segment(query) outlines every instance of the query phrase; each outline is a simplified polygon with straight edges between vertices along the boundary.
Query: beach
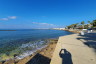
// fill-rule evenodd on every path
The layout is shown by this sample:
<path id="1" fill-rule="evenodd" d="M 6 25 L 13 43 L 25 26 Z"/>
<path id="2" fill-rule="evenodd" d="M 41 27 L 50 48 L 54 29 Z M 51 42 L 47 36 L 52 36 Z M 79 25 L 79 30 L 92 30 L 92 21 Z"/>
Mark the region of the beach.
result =
<path id="1" fill-rule="evenodd" d="M 45 47 L 46 47 L 46 46 L 49 42 L 48 38 L 49 39 L 59 38 L 57 37 L 62 36 L 71 34 L 73 33 L 65 31 L 57 30 L 43 29 L 16 29 L 18 30 L 14 29 L 17 31 L 0 31 L 0 61 L 9 60 L 11 57 L 11 59 L 14 58 L 14 55 L 17 55 L 19 60 L 20 59 L 21 59 L 31 54 L 36 51 Z"/>
<path id="2" fill-rule="evenodd" d="M 31 63 L 36 64 L 50 64 L 51 59 L 55 48 L 56 44 L 58 40 L 59 39 L 51 39 L 49 45 L 48 43 L 47 47 L 43 48 L 44 49 L 39 50 L 32 55 L 34 56 L 29 56 L 29 58 L 27 57 L 18 62 L 17 64 L 22 64 L 20 63 L 24 64 L 31 64 L 29 63 L 33 64 Z M 41 59 L 41 57 L 42 57 L 42 58 Z M 26 59 L 27 59 L 27 60 L 26 61 Z M 34 60 L 36 61 L 33 61 Z M 24 62 L 25 62 L 26 63 L 24 63 Z"/>
<path id="3" fill-rule="evenodd" d="M 96 41 L 95 36 L 96 38 L 96 34 L 95 32 L 93 33 L 88 33 L 84 35 L 83 36 L 78 33 L 80 32 L 75 32 L 75 34 L 68 35 L 64 36 L 60 36 L 59 39 L 55 38 L 53 39 L 49 39 L 49 42 L 46 47 L 43 48 L 38 50 L 32 54 L 27 56 L 22 59 L 19 60 L 15 58 L 13 59 L 7 60 L 9 61 L 3 61 L 5 62 L 1 63 L 0 64 L 9 64 L 7 63 L 12 64 L 65 64 L 62 62 L 66 60 L 63 59 L 68 59 L 65 61 L 69 61 L 64 63 L 66 64 L 67 63 L 71 64 L 69 63 L 74 64 L 96 64 L 96 54 L 95 56 L 96 52 L 96 44 L 95 46 Z M 68 53 L 68 56 L 62 58 L 62 53 L 64 53 L 66 52 L 66 56 Z M 71 32 L 68 30 L 67 30 L 67 31 Z M 73 30 L 72 32 L 74 32 Z M 63 52 L 62 51 L 63 49 Z"/>
<path id="4" fill-rule="evenodd" d="M 30 64 L 30 62 L 36 64 L 40 63 L 38 64 L 42 63 L 40 64 L 50 64 L 51 59 L 53 55 L 54 50 L 57 43 L 58 39 L 49 39 L 50 41 L 50 43 L 44 48 L 40 50 L 38 50 L 32 54 L 22 59 L 18 60 L 14 59 L 10 59 L 10 60 L 3 62 L 5 63 L 0 63 L 1 64 L 15 64 L 13 63 L 18 64 Z M 35 61 L 36 62 L 33 61 L 34 59 Z M 41 57 L 42 57 L 42 58 L 41 59 Z M 39 59 L 39 60 L 38 61 L 38 59 Z"/>
<path id="5" fill-rule="evenodd" d="M 12 59 L 5 61 L 1 63 L 0 64 L 57 64 L 55 63 L 60 64 L 62 64 L 62 60 L 63 61 L 61 57 L 60 56 L 60 51 L 62 50 L 66 50 L 66 52 L 68 51 L 72 57 L 71 60 L 71 64 L 73 63 L 76 64 L 78 63 L 83 64 L 87 63 L 88 64 L 88 63 L 91 64 L 95 64 L 95 59 L 96 61 L 95 56 L 96 58 L 95 53 L 93 50 L 95 49 L 92 49 L 96 46 L 92 45 L 88 44 L 90 45 L 86 46 L 85 41 L 87 44 L 87 41 L 90 42 L 87 40 L 90 40 L 91 37 L 95 37 L 92 35 L 96 35 L 95 33 L 91 33 L 83 35 L 85 36 L 80 36 L 80 30 L 76 31 L 77 30 L 64 30 L 66 31 L 75 33 L 71 35 L 60 36 L 58 40 L 58 38 L 48 39 L 47 40 L 48 42 L 45 47 L 40 47 L 42 48 L 38 50 L 33 53 L 28 54 L 30 55 L 26 54 L 29 55 L 24 57 L 25 58 L 19 59 L 15 58 L 15 57 Z M 95 39 L 92 39 L 91 42 L 92 42 L 94 41 L 95 43 Z M 88 39 L 86 40 L 88 41 L 84 40 L 87 38 L 90 38 Z M 89 46 L 93 47 L 90 49 L 90 47 L 87 46 Z M 80 54 L 78 53 L 83 52 Z M 88 54 L 85 53 L 88 52 Z M 84 39 L 82 38 L 86 38 L 85 39 Z M 84 59 L 85 61 L 82 60 Z M 89 55 L 91 56 L 88 56 Z M 86 62 L 87 61 L 89 62 Z"/>
<path id="6" fill-rule="evenodd" d="M 38 64 L 38 63 L 41 64 L 39 63 L 44 64 L 50 64 L 51 58 L 53 57 L 53 53 L 57 44 L 58 40 L 59 39 L 54 38 L 56 39 L 48 39 L 49 43 L 46 45 L 48 46 L 46 46 L 42 49 L 40 49 L 33 53 L 28 55 L 27 53 L 28 56 L 25 57 L 19 60 L 20 59 L 16 59 L 16 58 L 5 61 L 4 60 L 4 64 L 9 64 L 7 63 L 14 64 L 12 63 L 18 64 L 22 64 L 20 63 L 25 64 L 31 64 L 29 63 Z M 67 30 L 65 31 L 72 32 L 74 33 L 74 31 L 71 31 Z M 75 31 L 75 33 L 79 33 L 77 32 Z M 35 61 L 35 62 L 32 61 L 36 60 Z M 62 31 L 62 30 L 61 29 L 61 31 Z M 40 58 L 41 57 L 43 58 Z M 44 61 L 43 62 L 43 60 L 44 60 Z M 2 64 L 2 63 L 1 62 L 1 64 Z"/>
<path id="7" fill-rule="evenodd" d="M 0 0 L 0 64 L 96 64 L 96 0 Z"/>

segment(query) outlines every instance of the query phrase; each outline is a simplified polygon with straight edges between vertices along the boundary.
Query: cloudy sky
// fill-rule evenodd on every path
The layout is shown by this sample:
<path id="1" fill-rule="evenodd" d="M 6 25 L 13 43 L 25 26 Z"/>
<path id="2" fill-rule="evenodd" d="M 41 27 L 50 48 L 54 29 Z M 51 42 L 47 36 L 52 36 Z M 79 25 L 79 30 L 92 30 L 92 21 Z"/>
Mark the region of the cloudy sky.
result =
<path id="1" fill-rule="evenodd" d="M 83 21 L 87 22 L 88 20 L 92 21 L 92 20 L 96 19 L 96 0 L 0 0 L 0 29 L 23 29 L 40 28 L 51 28 L 60 27 L 64 27 L 73 23 L 77 23 Z"/>

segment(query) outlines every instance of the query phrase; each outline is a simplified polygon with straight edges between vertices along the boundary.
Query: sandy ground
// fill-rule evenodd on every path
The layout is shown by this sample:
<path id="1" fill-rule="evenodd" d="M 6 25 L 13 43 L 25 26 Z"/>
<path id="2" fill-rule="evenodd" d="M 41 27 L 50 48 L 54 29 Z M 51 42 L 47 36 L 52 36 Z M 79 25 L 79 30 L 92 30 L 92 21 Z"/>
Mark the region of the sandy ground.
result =
<path id="1" fill-rule="evenodd" d="M 8 62 L 0 63 L 0 64 L 50 64 L 51 59 L 53 55 L 54 50 L 57 43 L 58 39 L 50 39 L 50 42 L 47 47 L 37 51 L 33 54 L 22 59 L 17 61 L 12 60 L 6 61 Z M 15 62 L 16 63 L 14 63 L 14 62 Z"/>
<path id="2" fill-rule="evenodd" d="M 72 29 L 65 29 L 65 31 L 67 31 L 75 33 L 81 33 L 82 30 Z"/>
<path id="3" fill-rule="evenodd" d="M 79 36 L 78 34 L 74 34 L 66 36 L 64 36 L 60 37 L 56 46 L 56 48 L 53 54 L 53 56 L 51 60 L 51 63 L 49 64 L 96 64 L 96 33 L 92 34 L 88 34 L 84 36 Z"/>

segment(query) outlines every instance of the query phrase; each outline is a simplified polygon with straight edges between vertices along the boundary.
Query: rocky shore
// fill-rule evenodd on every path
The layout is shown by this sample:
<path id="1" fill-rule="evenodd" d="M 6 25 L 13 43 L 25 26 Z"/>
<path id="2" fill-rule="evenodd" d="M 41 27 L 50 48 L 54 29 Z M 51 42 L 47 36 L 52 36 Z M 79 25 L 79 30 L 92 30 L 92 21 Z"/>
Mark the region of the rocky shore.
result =
<path id="1" fill-rule="evenodd" d="M 50 64 L 51 59 L 56 45 L 58 40 L 59 39 L 49 39 L 50 43 L 47 45 L 48 46 L 40 50 L 38 50 L 34 53 L 20 60 L 16 60 L 15 58 L 13 59 L 7 60 L 9 61 L 4 61 L 0 62 L 0 64 Z"/>
<path id="2" fill-rule="evenodd" d="M 62 30 L 71 32 L 75 33 L 79 33 L 83 30 L 81 29 L 53 29 L 56 30 Z"/>
<path id="3" fill-rule="evenodd" d="M 83 30 L 77 29 L 65 29 L 63 30 L 75 33 L 79 33 Z"/>

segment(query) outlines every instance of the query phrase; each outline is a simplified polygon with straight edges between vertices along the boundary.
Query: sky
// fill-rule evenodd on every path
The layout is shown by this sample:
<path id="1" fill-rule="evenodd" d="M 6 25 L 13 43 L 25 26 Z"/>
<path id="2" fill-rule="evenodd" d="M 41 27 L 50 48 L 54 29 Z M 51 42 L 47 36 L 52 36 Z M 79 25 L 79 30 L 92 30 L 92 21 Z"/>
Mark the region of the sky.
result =
<path id="1" fill-rule="evenodd" d="M 82 21 L 85 21 L 87 24 L 87 21 L 91 21 L 96 19 L 96 0 L 0 0 L 0 29 L 24 29 L 41 28 L 58 28 L 56 27 L 60 28 L 70 25 L 70 24 L 79 23 Z"/>

